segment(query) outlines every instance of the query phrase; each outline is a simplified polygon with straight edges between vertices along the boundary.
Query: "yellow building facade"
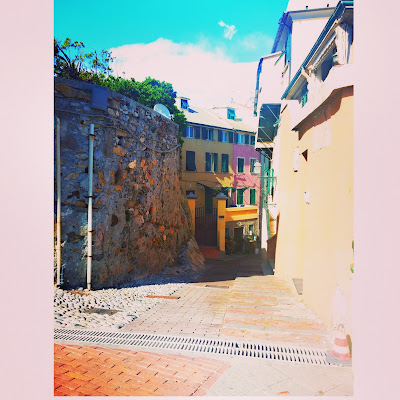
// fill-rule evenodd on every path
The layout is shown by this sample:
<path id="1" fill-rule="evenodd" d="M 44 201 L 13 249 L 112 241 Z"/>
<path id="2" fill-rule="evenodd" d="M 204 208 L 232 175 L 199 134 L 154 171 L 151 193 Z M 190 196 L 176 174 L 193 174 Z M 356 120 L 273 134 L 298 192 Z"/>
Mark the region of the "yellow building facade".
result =
<path id="1" fill-rule="evenodd" d="M 273 138 L 271 165 L 275 176 L 274 191 L 269 208 L 276 218 L 276 235 L 267 241 L 267 258 L 274 266 L 275 275 L 285 280 L 302 299 L 324 322 L 334 332 L 339 324 L 343 324 L 347 335 L 352 335 L 351 300 L 354 269 L 353 146 L 353 84 L 355 78 L 353 64 L 353 1 L 339 1 L 323 28 L 314 32 L 315 41 L 310 46 L 309 52 L 297 70 L 290 69 L 296 45 L 302 37 L 294 28 L 290 10 L 284 16 L 289 23 L 281 27 L 275 40 L 272 56 L 279 59 L 264 69 L 266 76 L 260 76 L 259 82 L 265 81 L 289 74 L 287 81 L 282 80 L 280 90 L 273 85 L 263 85 L 276 90 L 270 93 L 266 89 L 257 101 L 261 127 L 262 108 L 271 108 L 276 104 L 280 105 L 279 115 L 274 116 L 277 122 L 263 127 Z M 304 25 L 312 18 L 312 12 L 308 9 L 299 9 L 297 15 L 304 14 Z M 278 92 L 281 100 L 277 101 Z"/>
<path id="2" fill-rule="evenodd" d="M 279 169 L 279 192 L 276 199 L 279 208 L 275 262 L 275 275 L 289 281 L 300 279 L 303 284 L 303 301 L 319 315 L 328 326 L 333 326 L 337 323 L 346 322 L 347 331 L 351 331 L 351 298 L 354 229 L 353 220 L 353 87 L 340 89 L 299 125 L 297 133 L 290 130 L 290 114 L 287 108 L 282 113 L 282 118 Z"/>
<path id="3" fill-rule="evenodd" d="M 195 195 L 197 196 L 196 207 L 205 207 L 206 187 L 212 188 L 218 191 L 225 187 L 233 187 L 233 172 L 232 167 L 233 147 L 231 143 L 226 143 L 215 140 L 206 140 L 190 138 L 185 137 L 182 149 L 182 161 L 181 186 L 185 192 L 191 191 L 195 191 Z M 218 154 L 218 172 L 206 172 L 206 153 L 214 154 Z M 195 153 L 195 161 L 196 171 L 186 171 L 188 151 Z M 221 164 L 222 154 L 228 155 L 229 159 L 228 168 L 228 172 L 221 172 Z M 214 195 L 213 200 L 213 208 L 217 208 L 217 201 Z M 217 135 L 214 131 L 214 137 Z"/>

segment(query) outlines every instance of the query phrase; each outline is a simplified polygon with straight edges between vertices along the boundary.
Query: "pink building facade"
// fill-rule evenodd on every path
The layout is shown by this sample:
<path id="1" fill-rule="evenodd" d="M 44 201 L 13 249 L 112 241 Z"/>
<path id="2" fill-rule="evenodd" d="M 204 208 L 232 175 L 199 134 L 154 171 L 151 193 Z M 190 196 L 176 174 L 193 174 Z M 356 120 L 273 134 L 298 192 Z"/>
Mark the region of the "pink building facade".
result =
<path id="1" fill-rule="evenodd" d="M 254 164 L 256 161 L 260 162 L 261 157 L 259 152 L 254 149 L 254 144 L 250 144 L 253 140 L 250 139 L 248 144 L 240 144 L 240 133 L 238 143 L 233 143 L 233 158 L 232 162 L 233 172 L 233 187 L 236 189 L 232 197 L 235 205 L 252 205 L 259 206 L 260 202 L 260 177 L 253 172 Z"/>

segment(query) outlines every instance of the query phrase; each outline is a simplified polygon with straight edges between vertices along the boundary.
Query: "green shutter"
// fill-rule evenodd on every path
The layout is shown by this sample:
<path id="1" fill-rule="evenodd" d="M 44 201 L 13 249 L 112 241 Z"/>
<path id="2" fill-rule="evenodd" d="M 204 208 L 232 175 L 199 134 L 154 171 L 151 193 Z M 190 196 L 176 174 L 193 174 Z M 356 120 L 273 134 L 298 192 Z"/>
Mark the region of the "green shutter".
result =
<path id="1" fill-rule="evenodd" d="M 193 151 L 186 151 L 186 170 L 189 171 L 194 171 L 196 170 L 195 161 L 195 152 Z"/>
<path id="2" fill-rule="evenodd" d="M 214 153 L 213 156 L 213 172 L 218 172 L 218 153 Z"/>
<path id="3" fill-rule="evenodd" d="M 237 204 L 239 205 L 243 204 L 243 194 L 244 190 L 242 189 L 237 189 Z"/>
<path id="4" fill-rule="evenodd" d="M 244 158 L 238 158 L 238 162 L 237 166 L 238 170 L 238 173 L 243 173 L 244 171 Z"/>
<path id="5" fill-rule="evenodd" d="M 229 155 L 227 154 L 222 154 L 221 167 L 221 172 L 225 172 L 225 173 L 229 172 Z"/>
<path id="6" fill-rule="evenodd" d="M 206 152 L 205 163 L 205 171 L 207 172 L 211 172 L 211 153 Z"/>
<path id="7" fill-rule="evenodd" d="M 250 189 L 250 203 L 251 205 L 255 205 L 255 199 L 256 193 L 256 189 Z"/>

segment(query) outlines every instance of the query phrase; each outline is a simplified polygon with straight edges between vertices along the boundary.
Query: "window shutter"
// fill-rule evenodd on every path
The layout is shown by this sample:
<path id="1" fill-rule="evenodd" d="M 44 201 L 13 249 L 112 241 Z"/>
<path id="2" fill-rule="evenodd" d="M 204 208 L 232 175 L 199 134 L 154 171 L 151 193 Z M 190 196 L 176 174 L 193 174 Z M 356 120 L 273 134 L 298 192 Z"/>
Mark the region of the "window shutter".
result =
<path id="1" fill-rule="evenodd" d="M 222 154 L 221 167 L 222 172 L 228 172 L 229 170 L 229 155 L 225 154 Z"/>
<path id="2" fill-rule="evenodd" d="M 255 205 L 255 199 L 256 193 L 256 189 L 250 189 L 250 203 L 251 205 Z"/>
<path id="3" fill-rule="evenodd" d="M 214 166 L 213 167 L 213 172 L 218 172 L 218 153 L 214 153 L 213 162 Z"/>
<path id="4" fill-rule="evenodd" d="M 200 133 L 200 127 L 195 127 L 195 137 L 196 139 L 200 139 L 201 134 Z"/>
<path id="5" fill-rule="evenodd" d="M 207 138 L 207 129 L 203 127 L 202 130 L 202 139 L 206 140 Z"/>
<path id="6" fill-rule="evenodd" d="M 238 143 L 239 137 L 238 133 L 236 131 L 234 134 L 234 143 Z"/>
<path id="7" fill-rule="evenodd" d="M 206 151 L 205 164 L 205 171 L 207 172 L 211 172 L 211 153 L 207 153 Z"/>
<path id="8" fill-rule="evenodd" d="M 233 132 L 229 132 L 229 143 L 233 143 Z"/>
<path id="9" fill-rule="evenodd" d="M 248 145 L 249 143 L 249 135 L 247 134 L 245 134 L 245 144 Z"/>
<path id="10" fill-rule="evenodd" d="M 244 171 L 244 159 L 242 158 L 238 158 L 238 162 L 237 167 L 238 173 L 243 173 Z"/>
<path id="11" fill-rule="evenodd" d="M 218 130 L 218 141 L 221 142 L 222 142 L 222 131 L 220 130 Z"/>
<path id="12" fill-rule="evenodd" d="M 185 127 L 187 128 L 182 131 L 182 135 L 183 137 L 187 137 L 187 132 L 189 128 L 190 127 Z"/>
<path id="13" fill-rule="evenodd" d="M 189 171 L 194 171 L 196 170 L 195 161 L 195 152 L 193 151 L 186 151 L 186 170 Z"/>
<path id="14" fill-rule="evenodd" d="M 215 130 L 211 129 L 211 140 L 214 140 L 214 131 Z"/>
<path id="15" fill-rule="evenodd" d="M 244 190 L 242 189 L 237 189 L 237 204 L 239 205 L 243 204 L 243 194 Z"/>
<path id="16" fill-rule="evenodd" d="M 251 145 L 255 145 L 255 137 L 256 136 L 252 135 L 250 137 L 250 143 Z"/>

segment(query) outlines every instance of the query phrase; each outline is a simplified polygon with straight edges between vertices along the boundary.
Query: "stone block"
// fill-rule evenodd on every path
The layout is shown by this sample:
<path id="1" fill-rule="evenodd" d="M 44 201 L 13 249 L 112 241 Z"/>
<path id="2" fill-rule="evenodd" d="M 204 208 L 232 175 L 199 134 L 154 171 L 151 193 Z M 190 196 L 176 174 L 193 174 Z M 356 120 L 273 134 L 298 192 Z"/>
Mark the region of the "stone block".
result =
<path id="1" fill-rule="evenodd" d="M 125 156 L 127 152 L 127 150 L 123 149 L 125 148 L 119 146 L 115 146 L 114 148 L 113 146 L 113 153 L 119 156 Z"/>
<path id="2" fill-rule="evenodd" d="M 98 171 L 98 177 L 100 185 L 104 187 L 106 183 L 105 184 L 104 173 L 103 171 Z"/>

